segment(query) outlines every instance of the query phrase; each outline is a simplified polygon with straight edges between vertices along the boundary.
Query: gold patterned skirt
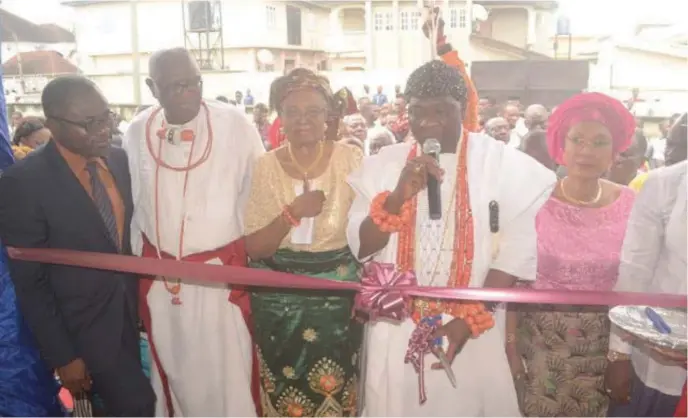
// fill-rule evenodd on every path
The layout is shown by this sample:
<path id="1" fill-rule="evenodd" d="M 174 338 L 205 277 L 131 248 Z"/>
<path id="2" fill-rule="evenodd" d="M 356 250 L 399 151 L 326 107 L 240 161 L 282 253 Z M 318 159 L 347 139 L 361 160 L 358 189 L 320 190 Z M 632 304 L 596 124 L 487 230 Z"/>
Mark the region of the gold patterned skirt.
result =
<path id="1" fill-rule="evenodd" d="M 607 412 L 608 400 L 604 386 L 604 374 L 606 368 L 610 326 L 606 310 L 602 312 L 596 308 L 574 307 L 568 309 L 549 305 L 531 305 L 522 307 L 519 324 L 518 347 L 525 360 L 527 371 L 525 398 L 523 404 L 525 416 L 578 416 L 605 417 Z"/>

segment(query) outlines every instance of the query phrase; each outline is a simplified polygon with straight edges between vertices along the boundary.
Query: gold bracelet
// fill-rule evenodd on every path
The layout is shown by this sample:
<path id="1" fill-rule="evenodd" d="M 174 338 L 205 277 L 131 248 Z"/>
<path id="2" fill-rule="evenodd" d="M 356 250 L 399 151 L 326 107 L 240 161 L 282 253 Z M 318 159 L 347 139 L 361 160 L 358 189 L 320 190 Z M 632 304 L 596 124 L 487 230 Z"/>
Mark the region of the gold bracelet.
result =
<path id="1" fill-rule="evenodd" d="M 609 351 L 607 355 L 607 359 L 609 362 L 626 361 L 630 360 L 630 355 L 628 354 L 622 353 L 615 351 Z"/>

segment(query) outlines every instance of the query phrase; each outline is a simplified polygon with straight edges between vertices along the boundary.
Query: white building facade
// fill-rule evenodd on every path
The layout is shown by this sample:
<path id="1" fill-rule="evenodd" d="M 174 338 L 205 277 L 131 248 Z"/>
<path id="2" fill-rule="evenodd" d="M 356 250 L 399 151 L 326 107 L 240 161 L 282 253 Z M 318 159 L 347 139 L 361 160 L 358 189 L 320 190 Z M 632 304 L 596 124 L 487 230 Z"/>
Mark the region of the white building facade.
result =
<path id="1" fill-rule="evenodd" d="M 665 117 L 685 111 L 688 100 L 688 83 L 684 75 L 688 72 L 688 50 L 653 47 L 635 42 L 622 42 L 610 38 L 600 42 L 597 52 L 591 57 L 590 76 L 590 90 L 603 92 L 622 100 L 629 100 L 632 89 L 638 89 L 640 102 L 635 105 L 633 111 L 636 116 L 650 118 Z"/>
<path id="2" fill-rule="evenodd" d="M 430 44 L 421 31 L 421 11 L 416 0 L 308 1 L 227 0 L 219 1 L 179 0 L 73 0 L 64 3 L 74 9 L 78 65 L 87 74 L 95 79 L 114 103 L 153 102 L 144 82 L 150 53 L 163 48 L 185 46 L 203 58 L 206 95 L 233 95 L 234 91 L 250 88 L 259 101 L 267 100 L 269 84 L 278 75 L 294 67 L 306 67 L 326 72 L 335 87 L 348 86 L 356 92 L 363 84 L 382 85 L 390 92 L 395 84 L 402 84 L 411 70 L 430 58 Z M 485 20 L 472 26 L 470 22 L 472 13 L 463 1 L 440 1 L 446 23 L 445 33 L 466 60 L 501 60 L 524 59 L 519 51 L 546 51 L 557 2 L 546 0 L 515 1 L 501 0 L 474 0 L 489 12 Z M 214 29 L 203 33 L 189 31 L 190 11 L 194 3 L 210 3 Z M 490 45 L 475 41 L 489 39 Z"/>
<path id="3" fill-rule="evenodd" d="M 420 32 L 422 16 L 416 0 L 368 0 L 364 1 L 317 1 L 330 6 L 330 33 L 328 47 L 334 69 L 350 69 L 411 68 L 429 58 L 428 40 Z M 437 3 L 441 8 L 446 25 L 445 32 L 452 44 L 459 49 L 467 60 L 515 59 L 511 56 L 500 55 L 499 51 L 494 55 L 487 51 L 479 50 L 470 42 L 470 35 L 485 37 L 527 50 L 546 53 L 550 47 L 548 40 L 552 32 L 555 18 L 556 1 L 478 1 L 472 3 L 484 8 L 488 13 L 487 19 L 480 21 L 475 20 L 475 10 L 469 10 L 465 1 L 442 1 Z M 473 20 L 474 26 L 468 21 Z"/>

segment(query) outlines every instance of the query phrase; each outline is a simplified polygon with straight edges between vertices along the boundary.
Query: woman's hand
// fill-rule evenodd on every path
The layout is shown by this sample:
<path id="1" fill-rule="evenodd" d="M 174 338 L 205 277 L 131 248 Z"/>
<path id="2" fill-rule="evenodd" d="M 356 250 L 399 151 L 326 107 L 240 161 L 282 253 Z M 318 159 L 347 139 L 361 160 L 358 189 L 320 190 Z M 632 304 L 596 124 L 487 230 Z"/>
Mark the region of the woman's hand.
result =
<path id="1" fill-rule="evenodd" d="M 289 206 L 290 213 L 295 219 L 300 220 L 304 218 L 310 218 L 318 215 L 322 212 L 325 200 L 324 192 L 320 190 L 310 190 L 310 186 L 308 180 L 304 179 L 303 189 L 304 191 L 301 195 L 297 196 Z"/>
<path id="2" fill-rule="evenodd" d="M 391 193 L 390 197 L 392 204 L 388 209 L 394 212 L 398 211 L 404 203 L 412 198 L 427 186 L 427 182 L 428 176 L 433 176 L 440 182 L 444 174 L 443 170 L 439 166 L 436 159 L 428 155 L 425 155 L 415 158 L 407 162 L 401 173 L 395 190 Z"/>
<path id="3" fill-rule="evenodd" d="M 449 343 L 447 348 L 446 355 L 447 361 L 451 364 L 456 356 L 461 350 L 471 336 L 471 331 L 467 323 L 463 319 L 455 318 L 446 324 L 436 329 L 432 337 L 433 339 L 441 337 L 447 337 Z M 431 367 L 434 369 L 442 369 L 443 367 L 441 363 L 436 363 Z"/>

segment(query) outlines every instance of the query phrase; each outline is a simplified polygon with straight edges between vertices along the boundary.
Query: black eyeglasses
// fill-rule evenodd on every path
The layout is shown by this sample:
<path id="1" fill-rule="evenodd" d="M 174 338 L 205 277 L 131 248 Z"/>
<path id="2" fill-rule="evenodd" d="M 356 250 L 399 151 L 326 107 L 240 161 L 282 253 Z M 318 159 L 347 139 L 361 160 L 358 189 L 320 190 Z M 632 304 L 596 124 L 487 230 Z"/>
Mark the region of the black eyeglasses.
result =
<path id="1" fill-rule="evenodd" d="M 54 116 L 48 116 L 48 118 L 64 123 L 80 127 L 88 133 L 98 133 L 105 127 L 113 128 L 115 123 L 116 115 L 112 110 L 108 110 L 104 116 L 89 118 L 83 121 L 75 121 Z"/>
<path id="2" fill-rule="evenodd" d="M 173 95 L 178 95 L 182 94 L 191 89 L 201 89 L 203 85 L 203 81 L 201 77 L 194 79 L 186 80 L 159 86 L 160 90 L 163 90 Z"/>

